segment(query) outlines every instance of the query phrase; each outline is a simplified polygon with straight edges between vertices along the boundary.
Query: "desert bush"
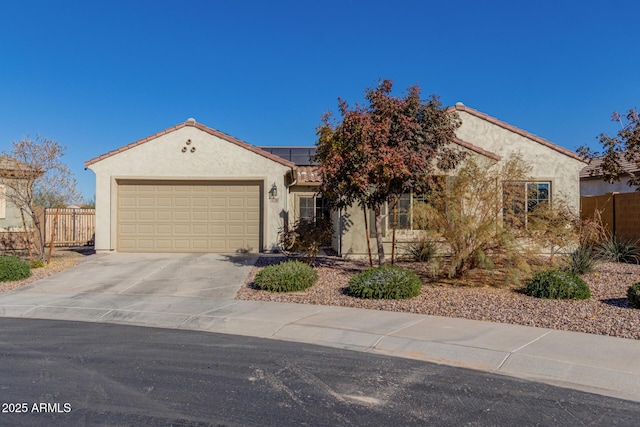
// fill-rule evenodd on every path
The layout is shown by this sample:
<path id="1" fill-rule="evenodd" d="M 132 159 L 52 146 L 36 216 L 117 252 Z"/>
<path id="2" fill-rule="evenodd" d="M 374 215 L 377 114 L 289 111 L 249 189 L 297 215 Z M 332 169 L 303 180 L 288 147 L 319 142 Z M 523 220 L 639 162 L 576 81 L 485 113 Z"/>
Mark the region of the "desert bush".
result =
<path id="1" fill-rule="evenodd" d="M 267 266 L 257 274 L 254 280 L 254 285 L 256 289 L 265 290 L 273 292 L 283 292 L 302 291 L 312 286 L 318 280 L 318 274 L 316 270 L 307 264 L 296 260 L 290 260 L 279 264 Z"/>
<path id="2" fill-rule="evenodd" d="M 431 261 L 437 252 L 437 248 L 436 244 L 433 240 L 424 238 L 416 242 L 413 242 L 409 245 L 408 250 L 409 255 L 416 261 L 423 262 L 427 262 Z"/>
<path id="3" fill-rule="evenodd" d="M 580 242 L 579 229 L 580 219 L 565 202 L 564 200 L 556 198 L 553 203 L 545 202 L 539 203 L 528 213 L 526 227 L 526 235 L 539 245 L 544 251 L 550 255 L 549 260 L 552 265 L 554 264 L 554 257 L 559 250 Z"/>
<path id="4" fill-rule="evenodd" d="M 586 282 L 571 272 L 558 270 L 550 270 L 538 274 L 528 281 L 525 290 L 527 295 L 539 298 L 556 299 L 586 299 L 590 297 L 590 290 Z"/>
<path id="5" fill-rule="evenodd" d="M 567 255 L 564 257 L 567 264 L 566 270 L 574 274 L 579 275 L 593 271 L 597 262 L 594 252 L 593 247 L 584 245 L 580 245 Z"/>
<path id="6" fill-rule="evenodd" d="M 299 256 L 309 259 L 312 264 L 322 247 L 330 245 L 333 234 L 333 224 L 329 218 L 317 218 L 316 220 L 300 219 L 293 224 L 290 228 L 280 230 L 279 243 L 282 251 L 288 256 Z"/>
<path id="7" fill-rule="evenodd" d="M 0 282 L 20 280 L 31 276 L 31 266 L 28 262 L 15 257 L 0 257 Z"/>
<path id="8" fill-rule="evenodd" d="M 627 296 L 629 303 L 630 307 L 640 308 L 640 282 L 630 285 L 627 291 Z"/>
<path id="9" fill-rule="evenodd" d="M 30 265 L 31 269 L 35 269 L 44 267 L 45 265 L 44 261 L 38 259 L 30 261 Z"/>
<path id="10" fill-rule="evenodd" d="M 597 246 L 596 250 L 598 258 L 607 262 L 640 263 L 640 245 L 637 240 L 625 238 L 621 238 L 611 235 Z"/>
<path id="11" fill-rule="evenodd" d="M 369 269 L 352 276 L 349 282 L 348 291 L 349 295 L 356 297 L 370 299 L 406 299 L 414 297 L 420 294 L 422 283 L 419 277 L 413 272 L 397 266 L 385 265 Z"/>
<path id="12" fill-rule="evenodd" d="M 449 278 L 462 276 L 471 269 L 478 267 L 492 268 L 498 258 L 503 258 L 506 253 L 517 253 L 516 244 L 517 235 L 512 227 L 505 226 L 505 221 L 499 220 L 503 215 L 504 206 L 509 205 L 502 183 L 508 180 L 525 181 L 527 168 L 521 158 L 515 156 L 500 167 L 468 160 L 456 171 L 456 175 L 444 179 L 424 195 L 425 202 L 415 203 L 412 210 L 414 227 L 435 233 L 435 238 L 443 238 L 449 256 L 448 273 Z"/>

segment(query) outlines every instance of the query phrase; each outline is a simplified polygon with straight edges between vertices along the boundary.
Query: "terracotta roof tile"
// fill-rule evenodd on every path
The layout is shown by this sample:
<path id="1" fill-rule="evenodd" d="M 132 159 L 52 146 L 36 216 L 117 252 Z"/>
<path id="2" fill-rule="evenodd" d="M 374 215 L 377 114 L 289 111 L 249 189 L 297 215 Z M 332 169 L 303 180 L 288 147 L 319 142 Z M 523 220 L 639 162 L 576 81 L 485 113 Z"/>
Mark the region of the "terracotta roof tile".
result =
<path id="1" fill-rule="evenodd" d="M 538 136 L 521 129 L 483 113 L 459 103 L 452 107 L 449 107 L 449 111 L 463 111 L 510 131 L 532 140 L 567 156 L 586 163 L 586 160 L 572 151 L 544 139 Z"/>
<path id="2" fill-rule="evenodd" d="M 580 175 L 580 179 L 597 178 L 601 178 L 603 175 L 599 168 L 603 162 L 602 157 L 592 158 L 589 164 L 581 170 Z M 636 175 L 640 170 L 637 164 L 625 160 L 623 156 L 619 156 L 620 162 L 625 174 L 630 175 Z"/>
<path id="3" fill-rule="evenodd" d="M 297 168 L 296 175 L 299 184 L 318 184 L 322 182 L 322 180 L 319 167 L 314 165 L 315 166 L 300 166 Z"/>

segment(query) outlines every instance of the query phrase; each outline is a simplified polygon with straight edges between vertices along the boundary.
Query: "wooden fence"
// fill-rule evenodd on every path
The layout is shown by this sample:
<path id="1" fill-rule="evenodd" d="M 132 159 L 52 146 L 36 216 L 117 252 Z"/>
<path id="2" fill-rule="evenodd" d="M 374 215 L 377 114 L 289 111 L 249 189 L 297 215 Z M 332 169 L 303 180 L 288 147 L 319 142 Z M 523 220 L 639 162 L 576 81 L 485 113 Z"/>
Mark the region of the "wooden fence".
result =
<path id="1" fill-rule="evenodd" d="M 596 196 L 589 196 L 581 197 L 580 202 L 581 219 L 593 218 L 598 210 L 603 225 L 608 232 L 617 237 L 623 238 L 640 239 L 640 192 L 632 192 L 630 193 L 608 193 L 604 195 Z"/>
<path id="2" fill-rule="evenodd" d="M 85 246 L 94 244 L 95 230 L 95 209 L 86 209 L 48 208 L 44 210 L 44 227 L 47 247 L 51 244 L 52 233 L 53 235 L 53 246 Z"/>

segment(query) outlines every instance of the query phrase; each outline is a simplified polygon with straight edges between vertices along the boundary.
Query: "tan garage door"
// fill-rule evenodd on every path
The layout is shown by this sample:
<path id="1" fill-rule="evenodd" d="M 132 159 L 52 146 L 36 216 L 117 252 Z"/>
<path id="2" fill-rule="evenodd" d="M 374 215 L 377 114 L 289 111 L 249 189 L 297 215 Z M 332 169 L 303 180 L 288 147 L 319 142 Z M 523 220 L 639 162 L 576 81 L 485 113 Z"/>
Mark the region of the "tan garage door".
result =
<path id="1" fill-rule="evenodd" d="M 124 252 L 234 252 L 247 251 L 258 252 L 260 247 L 261 199 L 261 184 L 252 182 L 138 181 L 118 181 L 118 204 L 117 249 Z"/>

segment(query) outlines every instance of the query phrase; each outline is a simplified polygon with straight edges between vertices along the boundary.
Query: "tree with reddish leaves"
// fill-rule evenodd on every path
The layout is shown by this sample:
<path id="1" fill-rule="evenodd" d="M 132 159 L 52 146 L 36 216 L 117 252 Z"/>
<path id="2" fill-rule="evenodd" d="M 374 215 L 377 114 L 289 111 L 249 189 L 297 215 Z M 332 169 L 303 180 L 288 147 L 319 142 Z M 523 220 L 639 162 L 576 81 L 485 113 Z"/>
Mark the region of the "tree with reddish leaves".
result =
<path id="1" fill-rule="evenodd" d="M 382 229 L 385 205 L 394 206 L 401 195 L 413 192 L 419 194 L 426 191 L 435 181 L 436 173 L 453 169 L 462 158 L 463 154 L 452 146 L 456 130 L 460 123 L 456 113 L 443 108 L 437 96 L 432 96 L 427 100 L 421 100 L 419 86 L 410 86 L 402 96 L 393 96 L 392 91 L 393 84 L 391 80 L 381 80 L 377 87 L 365 89 L 365 105 L 349 106 L 346 101 L 339 99 L 340 121 L 333 119 L 330 111 L 322 117 L 322 123 L 317 130 L 318 136 L 316 158 L 319 162 L 322 179 L 321 192 L 334 208 L 345 208 L 356 203 L 364 209 L 368 208 L 374 213 L 375 221 L 374 225 L 379 265 L 385 262 Z"/>
<path id="2" fill-rule="evenodd" d="M 620 124 L 620 129 L 616 136 L 612 137 L 604 133 L 600 134 L 598 138 L 603 147 L 604 151 L 600 153 L 583 146 L 578 149 L 578 153 L 586 158 L 593 158 L 601 156 L 602 163 L 593 169 L 592 173 L 601 174 L 604 180 L 610 183 L 618 181 L 624 176 L 630 174 L 628 184 L 636 187 L 636 190 L 640 190 L 640 175 L 625 168 L 624 161 L 636 166 L 640 170 L 640 113 L 635 109 L 631 109 L 624 116 L 617 113 L 613 114 L 611 120 Z"/>

